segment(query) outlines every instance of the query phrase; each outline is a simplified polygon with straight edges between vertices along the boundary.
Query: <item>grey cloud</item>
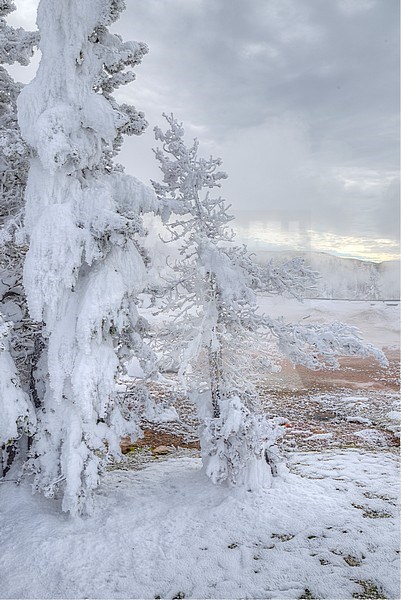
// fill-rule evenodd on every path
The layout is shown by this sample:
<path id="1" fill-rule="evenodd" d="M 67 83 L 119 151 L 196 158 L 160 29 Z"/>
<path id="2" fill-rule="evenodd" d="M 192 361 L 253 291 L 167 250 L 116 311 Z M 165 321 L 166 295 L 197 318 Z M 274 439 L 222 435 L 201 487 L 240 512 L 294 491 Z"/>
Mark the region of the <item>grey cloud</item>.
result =
<path id="1" fill-rule="evenodd" d="M 126 38 L 148 42 L 151 51 L 137 71 L 137 82 L 122 92 L 123 97 L 145 112 L 151 124 L 160 123 L 160 113 L 172 111 L 185 122 L 189 136 L 198 134 L 204 151 L 221 155 L 230 177 L 223 190 L 237 209 L 297 211 L 301 207 L 320 231 L 335 231 L 344 235 L 396 236 L 398 224 L 398 195 L 393 182 L 399 163 L 398 137 L 399 61 L 399 0 L 127 0 L 127 10 L 114 28 Z M 150 148 L 155 144 L 150 129 L 143 137 L 129 140 L 124 144 L 123 159 L 129 171 L 146 180 L 159 174 Z"/>
<path id="2" fill-rule="evenodd" d="M 399 216 L 400 198 L 400 182 L 398 177 L 394 177 L 384 191 L 379 206 L 375 205 L 374 221 L 377 227 L 377 232 L 386 237 L 395 239 L 396 240 L 400 238 L 400 220 Z"/>
<path id="3" fill-rule="evenodd" d="M 149 57 L 149 73 L 164 84 L 167 92 L 161 100 L 168 104 L 186 120 L 205 127 L 205 136 L 213 139 L 220 148 L 231 178 L 225 187 L 235 206 L 266 210 L 276 204 L 289 211 L 302 204 L 317 228 L 349 234 L 384 235 L 385 222 L 397 222 L 397 209 L 387 201 L 389 174 L 398 168 L 398 1 L 348 0 L 223 0 L 186 2 L 182 0 L 140 0 L 132 4 L 132 22 L 136 20 L 140 33 L 148 37 L 151 53 Z M 334 174 L 342 170 L 357 171 L 355 184 L 348 187 Z M 376 172 L 380 184 L 366 191 L 362 180 L 364 171 L 368 179 L 372 170 Z M 270 174 L 270 194 L 266 195 L 264 188 L 266 174 Z M 298 144 L 298 154 L 293 160 L 289 158 L 294 144 Z M 307 131 L 301 143 L 298 138 L 298 126 Z M 288 118 L 293 120 L 292 133 L 288 134 Z M 262 133 L 256 137 L 253 133 L 258 126 Z"/>
<path id="4" fill-rule="evenodd" d="M 340 139 L 349 147 L 354 161 L 363 155 L 366 160 L 396 161 L 398 98 L 398 2 L 394 0 L 372 4 L 366 2 L 367 9 L 346 13 L 335 0 L 291 0 L 224 0 L 185 2 L 181 0 L 140 0 L 130 5 L 129 10 L 141 33 L 147 36 L 154 58 L 149 57 L 149 68 L 155 66 L 157 74 L 184 105 L 190 105 L 198 123 L 206 124 L 215 131 L 214 135 L 225 135 L 234 128 L 242 128 L 264 122 L 266 118 L 288 111 L 304 113 L 315 125 L 316 146 L 328 139 Z"/>

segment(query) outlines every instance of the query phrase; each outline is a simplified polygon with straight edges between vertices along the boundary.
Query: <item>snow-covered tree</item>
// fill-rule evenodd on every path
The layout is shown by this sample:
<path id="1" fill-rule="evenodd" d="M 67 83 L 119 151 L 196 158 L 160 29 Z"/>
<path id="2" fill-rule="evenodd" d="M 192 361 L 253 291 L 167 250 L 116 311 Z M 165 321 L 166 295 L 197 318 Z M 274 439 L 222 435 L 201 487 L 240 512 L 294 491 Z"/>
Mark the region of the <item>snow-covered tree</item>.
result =
<path id="1" fill-rule="evenodd" d="M 122 0 L 41 0 L 37 18 L 42 56 L 36 77 L 22 92 L 18 100 L 19 121 L 23 137 L 35 152 L 30 168 L 26 193 L 25 230 L 29 244 L 24 270 L 24 282 L 31 316 L 38 322 L 43 321 L 47 347 L 41 358 L 40 368 L 48 374 L 29 463 L 35 475 L 34 488 L 51 497 L 59 489 L 63 495 L 62 509 L 73 513 L 90 511 L 92 490 L 98 485 L 100 469 L 109 456 L 120 458 L 120 440 L 123 435 L 137 436 L 141 434 L 137 420 L 116 390 L 116 379 L 130 353 L 136 353 L 146 373 L 153 369 L 153 355 L 143 342 L 146 323 L 138 315 L 135 299 L 145 284 L 147 256 L 140 241 L 144 234 L 141 214 L 157 208 L 154 192 L 113 164 L 123 134 L 140 134 L 146 126 L 144 115 L 131 106 L 119 105 L 112 95 L 114 89 L 135 79 L 128 68 L 140 63 L 148 48 L 143 43 L 125 42 L 108 28 L 119 16 L 125 6 Z M 150 400 L 144 394 L 143 404 Z"/>
<path id="2" fill-rule="evenodd" d="M 270 263 L 265 269 L 254 263 L 244 247 L 237 246 L 229 224 L 233 218 L 224 198 L 212 196 L 209 190 L 219 186 L 226 175 L 219 170 L 221 159 L 199 157 L 197 139 L 190 148 L 185 145 L 183 127 L 174 117 L 165 115 L 169 126 L 166 132 L 155 128 L 156 139 L 162 141 L 162 148 L 155 151 L 163 176 L 162 183 L 152 182 L 160 201 L 169 202 L 179 216 L 168 224 L 171 241 L 180 242 L 181 259 L 172 264 L 172 275 L 165 288 L 171 291 L 169 307 L 171 324 L 162 335 L 176 354 L 173 358 L 179 365 L 179 374 L 197 405 L 201 424 L 201 446 L 205 470 L 214 482 L 227 482 L 252 488 L 268 485 L 279 469 L 276 439 L 280 432 L 279 422 L 266 416 L 261 409 L 252 376 L 261 371 L 278 369 L 270 349 L 272 341 L 296 363 L 313 369 L 337 367 L 340 355 L 374 356 L 385 362 L 382 353 L 361 341 L 356 330 L 338 322 L 329 327 L 290 325 L 279 319 L 272 319 L 258 311 L 255 289 L 272 294 L 290 294 L 300 298 L 315 283 L 317 274 L 305 267 L 302 260 L 296 259 L 278 267 Z"/>
<path id="3" fill-rule="evenodd" d="M 368 280 L 365 286 L 364 295 L 364 299 L 373 300 L 377 300 L 383 297 L 380 282 L 380 277 L 378 267 L 379 266 L 371 264 L 368 270 Z"/>
<path id="4" fill-rule="evenodd" d="M 24 195 L 29 165 L 29 148 L 22 138 L 18 127 L 16 101 L 22 87 L 20 83 L 15 82 L 3 65 L 21 64 L 27 66 L 38 41 L 38 34 L 25 31 L 21 28 L 16 29 L 8 25 L 5 18 L 15 9 L 14 3 L 9 0 L 0 0 L 0 7 L 0 314 L 14 324 L 8 328 L 7 344 L 3 345 L 0 372 L 4 380 L 0 381 L 0 386 L 4 393 L 0 399 L 2 406 L 2 433 L 0 445 L 7 443 L 7 461 L 18 451 L 12 441 L 24 431 L 24 424 L 28 424 L 27 416 L 27 399 L 20 386 L 34 399 L 31 386 L 34 367 L 35 336 L 37 328 L 29 318 L 22 282 L 22 272 L 25 250 L 24 246 L 15 241 L 21 219 Z M 26 431 L 32 431 L 31 425 Z"/>

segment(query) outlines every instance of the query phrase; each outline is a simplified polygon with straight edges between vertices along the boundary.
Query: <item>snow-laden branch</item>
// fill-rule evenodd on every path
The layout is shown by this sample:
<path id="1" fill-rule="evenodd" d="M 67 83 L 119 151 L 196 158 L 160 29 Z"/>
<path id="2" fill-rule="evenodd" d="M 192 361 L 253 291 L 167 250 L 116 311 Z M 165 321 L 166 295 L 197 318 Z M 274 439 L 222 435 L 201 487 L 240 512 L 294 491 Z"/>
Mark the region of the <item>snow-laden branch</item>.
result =
<path id="1" fill-rule="evenodd" d="M 21 28 L 16 29 L 8 25 L 4 17 L 8 16 L 12 12 L 16 10 L 15 3 L 11 0 L 0 0 L 0 63 L 11 65 L 17 63 L 24 66 L 27 66 L 33 54 L 33 48 L 38 45 L 39 37 L 38 32 L 28 32 Z"/>
<path id="2" fill-rule="evenodd" d="M 263 317 L 260 324 L 269 328 L 272 333 L 277 339 L 280 350 L 296 365 L 301 365 L 313 370 L 328 369 L 338 369 L 340 365 L 339 358 L 352 356 L 362 358 L 370 357 L 378 361 L 382 367 L 388 367 L 388 361 L 383 352 L 368 343 L 364 342 L 358 329 L 340 322 L 334 322 L 328 325 L 310 324 L 306 325 L 285 323 L 282 318 L 275 320 Z"/>
<path id="3" fill-rule="evenodd" d="M 306 265 L 304 259 L 297 257 L 278 265 L 274 264 L 273 259 L 266 265 L 260 268 L 260 275 L 261 281 L 259 289 L 273 295 L 282 295 L 294 297 L 299 300 L 302 300 L 308 292 L 315 292 L 317 285 L 320 278 L 319 274 Z"/>

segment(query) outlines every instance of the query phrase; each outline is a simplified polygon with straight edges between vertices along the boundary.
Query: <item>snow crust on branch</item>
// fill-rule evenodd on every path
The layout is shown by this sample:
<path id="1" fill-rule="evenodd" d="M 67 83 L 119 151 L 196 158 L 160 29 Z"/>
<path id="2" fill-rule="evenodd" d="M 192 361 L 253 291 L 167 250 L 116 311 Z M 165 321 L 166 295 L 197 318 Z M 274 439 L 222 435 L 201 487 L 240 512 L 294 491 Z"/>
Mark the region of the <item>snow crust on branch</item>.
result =
<path id="1" fill-rule="evenodd" d="M 354 356 L 361 358 L 373 357 L 383 367 L 388 367 L 388 360 L 383 352 L 372 345 L 363 341 L 359 330 L 355 327 L 336 321 L 329 325 L 321 325 L 313 324 L 309 325 L 293 324 L 286 324 L 282 318 L 272 320 L 267 318 L 264 323 L 271 331 L 273 336 L 277 338 L 279 349 L 296 365 L 302 365 L 312 370 L 331 369 L 336 369 L 340 368 L 339 357 Z"/>

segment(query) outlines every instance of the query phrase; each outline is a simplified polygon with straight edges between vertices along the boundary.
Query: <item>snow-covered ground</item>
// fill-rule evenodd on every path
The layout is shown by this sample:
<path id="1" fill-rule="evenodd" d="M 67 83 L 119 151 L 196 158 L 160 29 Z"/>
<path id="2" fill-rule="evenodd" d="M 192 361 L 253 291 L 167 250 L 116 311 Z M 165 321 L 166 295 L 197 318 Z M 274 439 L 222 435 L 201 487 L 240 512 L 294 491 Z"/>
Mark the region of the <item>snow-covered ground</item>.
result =
<path id="1" fill-rule="evenodd" d="M 299 454 L 293 457 L 292 471 L 271 490 L 259 493 L 237 492 L 212 484 L 201 471 L 199 459 L 185 458 L 156 461 L 137 471 L 112 471 L 107 474 L 95 496 L 95 510 L 92 518 L 75 519 L 60 512 L 59 502 L 32 495 L 27 484 L 2 483 L 0 501 L 0 598 L 289 598 L 399 598 L 399 535 L 396 506 L 398 493 L 397 460 L 393 455 L 352 451 L 335 452 Z"/>
<path id="2" fill-rule="evenodd" d="M 0 598 L 170 598 L 252 598 L 281 599 L 399 598 L 398 456 L 379 443 L 378 452 L 357 449 L 328 448 L 333 438 L 325 423 L 319 425 L 319 432 L 302 430 L 302 436 L 319 436 L 320 452 L 291 452 L 289 458 L 291 471 L 284 480 L 276 480 L 273 489 L 250 494 L 213 485 L 201 471 L 199 459 L 191 456 L 154 460 L 148 452 L 148 462 L 127 470 L 114 470 L 107 473 L 95 495 L 94 515 L 90 518 L 75 519 L 61 512 L 60 500 L 47 500 L 40 495 L 32 496 L 29 481 L 17 485 L 12 480 L 0 482 Z M 366 340 L 384 348 L 399 348 L 399 307 L 377 303 L 308 300 L 301 304 L 294 300 L 260 297 L 261 309 L 272 316 L 283 315 L 287 321 L 326 322 L 341 320 L 360 328 Z M 373 436 L 362 405 L 371 403 L 358 392 L 345 394 L 342 404 L 353 405 L 343 414 L 345 426 L 357 428 L 363 436 Z M 323 410 L 338 410 L 336 397 L 319 395 Z M 400 417 L 393 394 L 387 410 Z M 301 420 L 305 407 L 298 398 L 297 414 Z"/>

